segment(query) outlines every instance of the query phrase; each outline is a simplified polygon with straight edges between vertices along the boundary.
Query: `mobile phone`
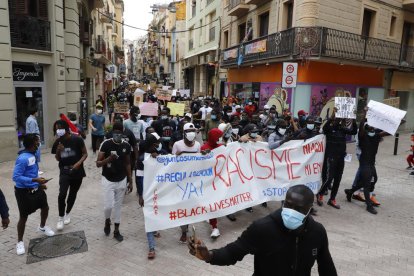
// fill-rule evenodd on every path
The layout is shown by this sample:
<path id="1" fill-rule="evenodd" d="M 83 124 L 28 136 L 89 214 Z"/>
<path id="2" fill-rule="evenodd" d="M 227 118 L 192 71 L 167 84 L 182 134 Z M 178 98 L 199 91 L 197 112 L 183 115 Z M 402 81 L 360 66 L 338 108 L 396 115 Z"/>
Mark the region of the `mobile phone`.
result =
<path id="1" fill-rule="evenodd" d="M 196 240 L 196 230 L 195 226 L 192 226 L 192 239 L 194 243 Z"/>
<path id="2" fill-rule="evenodd" d="M 111 154 L 115 155 L 117 158 L 119 157 L 116 151 L 111 151 Z"/>
<path id="3" fill-rule="evenodd" d="M 54 178 L 49 178 L 51 179 L 44 179 L 48 182 Z"/>

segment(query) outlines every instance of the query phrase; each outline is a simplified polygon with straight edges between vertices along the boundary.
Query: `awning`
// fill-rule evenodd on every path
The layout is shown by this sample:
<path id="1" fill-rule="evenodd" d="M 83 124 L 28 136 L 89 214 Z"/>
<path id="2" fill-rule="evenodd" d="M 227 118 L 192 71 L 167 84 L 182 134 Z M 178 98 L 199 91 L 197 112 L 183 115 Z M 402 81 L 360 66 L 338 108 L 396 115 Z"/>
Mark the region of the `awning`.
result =
<path id="1" fill-rule="evenodd" d="M 110 65 L 114 64 L 112 62 L 112 61 L 109 60 L 103 55 L 97 59 L 101 64 Z"/>
<path id="2" fill-rule="evenodd" d="M 414 92 L 414 73 L 402 72 L 394 72 L 392 77 L 391 88 L 392 90 L 399 91 L 410 91 Z"/>

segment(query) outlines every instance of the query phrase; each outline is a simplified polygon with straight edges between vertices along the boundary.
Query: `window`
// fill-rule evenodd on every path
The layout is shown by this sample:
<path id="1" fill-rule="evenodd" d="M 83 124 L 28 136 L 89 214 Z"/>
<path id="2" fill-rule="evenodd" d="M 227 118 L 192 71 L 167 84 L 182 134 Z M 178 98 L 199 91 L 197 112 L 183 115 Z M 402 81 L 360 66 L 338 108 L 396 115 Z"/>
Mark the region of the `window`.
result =
<path id="1" fill-rule="evenodd" d="M 246 23 L 242 23 L 244 24 L 240 24 L 238 27 L 239 41 L 240 44 L 243 41 L 246 35 Z"/>
<path id="2" fill-rule="evenodd" d="M 229 33 L 228 31 L 224 31 L 223 36 L 223 48 L 225 49 L 229 47 L 228 38 L 229 40 Z"/>
<path id="3" fill-rule="evenodd" d="M 390 27 L 389 35 L 390 37 L 394 37 L 395 33 L 396 23 L 396 18 L 397 20 L 396 16 L 392 16 L 391 18 Z"/>
<path id="4" fill-rule="evenodd" d="M 192 0 L 191 4 L 192 12 L 192 17 L 195 17 L 196 15 L 196 0 Z"/>
<path id="5" fill-rule="evenodd" d="M 269 25 L 269 12 L 265 12 L 259 16 L 259 37 L 265 36 L 268 35 Z"/>
<path id="6" fill-rule="evenodd" d="M 10 6 L 14 8 L 15 15 L 16 14 L 23 15 L 27 15 L 29 16 L 38 18 L 43 20 L 48 21 L 48 5 L 47 0 L 13 0 L 8 2 L 13 4 Z"/>
<path id="7" fill-rule="evenodd" d="M 375 22 L 376 12 L 372 10 L 368 9 L 364 9 L 363 19 L 361 35 L 364 37 L 372 37 L 374 33 Z"/>
<path id="8" fill-rule="evenodd" d="M 282 21 L 282 30 L 285 30 L 293 27 L 293 23 L 294 7 L 294 0 L 284 1 L 282 8 L 282 17 L 281 15 Z"/>

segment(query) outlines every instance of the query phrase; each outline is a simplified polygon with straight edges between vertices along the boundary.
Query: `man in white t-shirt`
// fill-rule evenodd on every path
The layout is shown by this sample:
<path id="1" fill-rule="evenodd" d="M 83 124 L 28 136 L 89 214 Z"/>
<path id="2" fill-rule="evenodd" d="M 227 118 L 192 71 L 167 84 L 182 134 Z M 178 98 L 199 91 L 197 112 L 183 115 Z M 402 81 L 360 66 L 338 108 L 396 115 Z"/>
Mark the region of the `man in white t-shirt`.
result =
<path id="1" fill-rule="evenodd" d="M 138 142 L 143 139 L 144 135 L 144 128 L 142 120 L 139 120 L 141 116 L 140 115 L 140 111 L 139 107 L 135 106 L 132 106 L 130 110 L 129 116 L 130 118 L 124 121 L 123 124 L 124 128 L 131 130 Z"/>
<path id="2" fill-rule="evenodd" d="M 184 135 L 184 139 L 178 141 L 174 143 L 172 150 L 172 154 L 176 155 L 180 155 L 183 153 L 200 153 L 201 151 L 201 146 L 199 142 L 195 141 L 197 133 L 197 129 L 195 127 L 193 123 L 186 123 L 183 128 Z M 186 243 L 187 239 L 188 225 L 183 225 L 181 226 L 182 234 L 180 240 L 181 243 Z"/>
<path id="3" fill-rule="evenodd" d="M 203 107 L 202 107 L 199 109 L 199 113 L 201 113 L 201 120 L 206 120 L 207 115 L 212 112 L 213 109 L 210 106 L 209 107 L 207 103 L 204 103 Z"/>

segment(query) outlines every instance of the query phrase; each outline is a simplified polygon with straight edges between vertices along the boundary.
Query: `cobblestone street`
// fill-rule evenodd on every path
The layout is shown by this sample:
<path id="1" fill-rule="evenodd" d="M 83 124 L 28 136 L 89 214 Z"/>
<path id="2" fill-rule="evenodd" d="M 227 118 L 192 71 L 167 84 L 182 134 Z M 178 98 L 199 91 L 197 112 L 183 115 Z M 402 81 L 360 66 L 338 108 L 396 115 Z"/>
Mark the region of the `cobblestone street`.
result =
<path id="1" fill-rule="evenodd" d="M 147 260 L 147 243 L 144 227 L 144 219 L 142 211 L 137 202 L 136 190 L 125 198 L 120 229 L 125 238 L 123 242 L 118 242 L 110 236 L 106 237 L 103 232 L 104 222 L 100 171 L 95 165 L 91 150 L 85 166 L 87 174 L 79 192 L 78 197 L 71 215 L 72 223 L 66 226 L 62 232 L 85 231 L 89 249 L 87 252 L 53 259 L 26 265 L 26 255 L 17 257 L 15 248 L 17 236 L 16 225 L 18 218 L 18 211 L 11 178 L 14 162 L 0 163 L 0 183 L 10 208 L 10 227 L 6 230 L 0 230 L 0 247 L 1 275 L 199 275 L 251 275 L 253 271 L 253 257 L 248 256 L 234 266 L 226 267 L 212 266 L 196 259 L 189 254 L 186 246 L 178 243 L 180 228 L 161 231 L 161 238 L 157 239 L 156 258 L 152 261 Z M 406 164 L 405 159 L 409 145 L 409 134 L 403 134 L 400 138 L 399 152 L 398 156 L 393 156 L 394 137 L 387 137 L 380 147 L 377 159 L 377 168 L 379 179 L 375 191 L 381 204 L 378 210 L 378 215 L 372 215 L 365 211 L 365 205 L 360 202 L 347 203 L 343 190 L 351 186 L 358 164 L 354 156 L 352 163 L 347 163 L 337 199 L 342 209 L 337 210 L 329 206 L 317 207 L 318 216 L 314 218 L 325 226 L 329 235 L 330 249 L 339 275 L 388 275 L 409 276 L 414 275 L 414 216 L 412 212 L 414 193 L 414 178 L 405 170 Z M 210 228 L 208 223 L 202 222 L 196 225 L 198 236 L 204 240 L 209 248 L 218 248 L 236 239 L 245 228 L 254 220 L 267 214 L 280 206 L 279 202 L 271 202 L 267 208 L 256 206 L 253 213 L 241 211 L 236 214 L 237 222 L 231 222 L 225 217 L 219 219 L 220 238 L 215 241 L 210 240 Z M 41 170 L 45 172 L 44 178 L 54 178 L 48 185 L 47 193 L 50 209 L 48 225 L 55 229 L 57 220 L 58 171 L 56 162 L 51 154 L 45 151 L 42 156 Z M 35 232 L 39 222 L 39 211 L 29 217 L 24 240 L 27 249 L 30 239 L 42 236 Z M 349 144 L 349 153 L 354 153 L 354 144 Z M 317 275 L 316 264 L 313 275 Z"/>

